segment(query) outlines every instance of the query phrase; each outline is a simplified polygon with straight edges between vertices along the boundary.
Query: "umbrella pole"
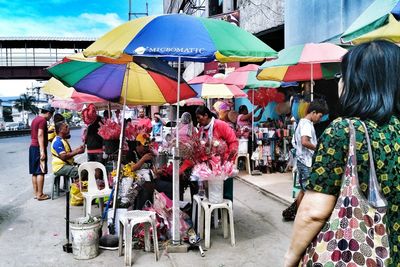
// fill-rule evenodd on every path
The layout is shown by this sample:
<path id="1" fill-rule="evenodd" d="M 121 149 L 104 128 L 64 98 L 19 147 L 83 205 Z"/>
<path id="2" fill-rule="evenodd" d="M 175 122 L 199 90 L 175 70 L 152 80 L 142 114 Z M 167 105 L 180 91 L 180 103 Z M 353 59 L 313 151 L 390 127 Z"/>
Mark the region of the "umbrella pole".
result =
<path id="1" fill-rule="evenodd" d="M 115 231 L 115 225 L 117 206 L 118 193 L 118 189 L 121 177 L 121 167 L 122 149 L 124 136 L 125 122 L 125 110 L 127 95 L 127 90 L 129 78 L 129 63 L 127 69 L 126 84 L 124 92 L 124 101 L 122 111 L 122 119 L 120 137 L 117 165 L 117 179 L 114 186 L 115 190 L 114 189 L 113 206 L 113 217 L 112 226 L 110 232 L 110 234 L 116 234 Z"/>
<path id="2" fill-rule="evenodd" d="M 179 113 L 180 107 L 179 103 L 180 99 L 180 91 L 181 69 L 181 57 L 178 57 L 178 67 L 177 90 L 177 114 L 176 121 L 177 119 L 176 128 L 176 141 L 175 148 L 173 152 L 173 210 L 172 233 L 172 245 L 180 245 L 180 235 L 179 228 L 180 230 L 179 219 L 179 197 L 180 193 L 179 191 L 180 187 L 179 182 L 179 162 L 180 158 L 179 151 Z"/>
<path id="3" fill-rule="evenodd" d="M 311 102 L 313 102 L 313 82 L 314 84 L 313 77 L 313 63 L 311 63 Z"/>

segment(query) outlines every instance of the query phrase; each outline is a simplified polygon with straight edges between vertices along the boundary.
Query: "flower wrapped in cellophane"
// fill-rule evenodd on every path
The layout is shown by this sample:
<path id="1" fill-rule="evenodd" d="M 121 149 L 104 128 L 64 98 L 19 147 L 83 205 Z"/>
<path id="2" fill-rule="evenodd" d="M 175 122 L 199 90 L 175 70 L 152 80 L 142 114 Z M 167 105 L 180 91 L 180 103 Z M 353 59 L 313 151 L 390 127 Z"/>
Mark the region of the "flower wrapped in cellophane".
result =
<path id="1" fill-rule="evenodd" d="M 121 126 L 120 124 L 116 122 L 111 120 L 112 119 L 107 119 L 106 121 L 102 122 L 100 122 L 100 126 L 98 132 L 99 135 L 105 140 L 118 140 L 121 132 Z"/>

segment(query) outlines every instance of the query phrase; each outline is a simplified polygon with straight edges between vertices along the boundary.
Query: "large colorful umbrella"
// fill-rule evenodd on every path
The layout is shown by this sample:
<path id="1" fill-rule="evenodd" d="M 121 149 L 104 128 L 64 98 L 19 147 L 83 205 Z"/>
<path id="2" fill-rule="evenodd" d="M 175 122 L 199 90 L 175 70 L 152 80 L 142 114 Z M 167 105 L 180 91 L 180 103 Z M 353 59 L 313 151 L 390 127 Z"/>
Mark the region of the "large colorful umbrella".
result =
<path id="1" fill-rule="evenodd" d="M 110 101 L 124 103 L 123 88 L 127 88 L 126 100 L 126 104 L 133 105 L 137 104 L 160 105 L 166 103 L 177 103 L 177 75 L 176 71 L 163 61 L 152 58 L 134 58 L 126 55 L 118 60 L 102 57 L 97 57 L 92 59 L 88 59 L 78 56 L 65 58 L 60 62 L 48 68 L 49 73 L 63 82 L 68 86 L 74 87 L 78 91 L 94 95 Z M 196 96 L 196 93 L 184 82 L 182 81 L 180 99 L 185 99 Z"/>
<path id="2" fill-rule="evenodd" d="M 224 78 L 223 82 L 226 84 L 232 84 L 237 86 L 241 89 L 259 88 L 261 87 L 276 88 L 280 86 L 280 82 L 264 80 L 258 80 L 256 77 L 258 69 L 261 66 L 254 64 L 248 64 L 248 65 L 238 68 L 234 71 L 230 73 Z"/>
<path id="3" fill-rule="evenodd" d="M 266 58 L 275 58 L 277 54 L 274 50 L 250 33 L 236 26 L 222 20 L 192 16 L 181 14 L 168 14 L 166 15 L 142 17 L 123 24 L 106 34 L 87 48 L 83 52 L 86 57 L 102 55 L 116 58 L 124 54 L 163 57 L 169 60 L 176 60 L 179 58 L 184 61 L 194 61 L 209 62 L 216 59 L 221 62 L 251 61 L 252 62 L 262 61 Z"/>
<path id="4" fill-rule="evenodd" d="M 299 81 L 311 81 L 311 101 L 313 97 L 313 80 L 333 78 L 334 74 L 338 72 L 340 68 L 340 63 L 342 58 L 347 52 L 347 50 L 339 46 L 329 43 L 309 43 L 307 44 L 294 46 L 284 49 L 279 52 L 278 59 L 264 63 L 259 69 L 257 76 L 258 79 L 263 80 L 271 80 L 288 82 Z"/>
<path id="5" fill-rule="evenodd" d="M 397 43 L 400 43 L 400 0 L 376 0 L 359 16 L 341 36 L 341 41 L 344 43 L 349 43 L 356 44 L 377 39 L 383 39 L 390 40 Z"/>

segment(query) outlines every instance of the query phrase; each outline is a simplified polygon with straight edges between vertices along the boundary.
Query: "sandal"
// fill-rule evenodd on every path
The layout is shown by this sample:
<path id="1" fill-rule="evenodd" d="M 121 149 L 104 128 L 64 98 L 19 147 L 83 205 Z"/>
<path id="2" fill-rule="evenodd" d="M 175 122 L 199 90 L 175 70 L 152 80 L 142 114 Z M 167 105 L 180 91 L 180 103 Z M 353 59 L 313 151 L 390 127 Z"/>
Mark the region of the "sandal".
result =
<path id="1" fill-rule="evenodd" d="M 41 196 L 36 199 L 39 201 L 41 201 L 50 199 L 50 196 L 46 194 L 42 194 Z"/>

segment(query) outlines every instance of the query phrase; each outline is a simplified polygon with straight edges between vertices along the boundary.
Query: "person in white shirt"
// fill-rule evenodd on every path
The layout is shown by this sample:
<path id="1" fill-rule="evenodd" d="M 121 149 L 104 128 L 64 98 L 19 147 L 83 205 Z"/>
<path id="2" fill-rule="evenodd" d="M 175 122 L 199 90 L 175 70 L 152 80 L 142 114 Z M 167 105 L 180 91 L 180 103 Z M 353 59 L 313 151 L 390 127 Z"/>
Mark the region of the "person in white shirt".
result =
<path id="1" fill-rule="evenodd" d="M 306 116 L 300 120 L 296 128 L 292 141 L 293 147 L 295 148 L 296 154 L 295 160 L 296 160 L 298 178 L 300 183 L 301 190 L 298 195 L 294 203 L 282 213 L 283 217 L 287 220 L 294 220 L 297 208 L 299 206 L 304 194 L 306 184 L 311 170 L 313 154 L 317 147 L 317 138 L 315 133 L 314 124 L 319 122 L 324 114 L 328 114 L 328 107 L 326 101 L 322 99 L 317 99 L 310 103 Z"/>

